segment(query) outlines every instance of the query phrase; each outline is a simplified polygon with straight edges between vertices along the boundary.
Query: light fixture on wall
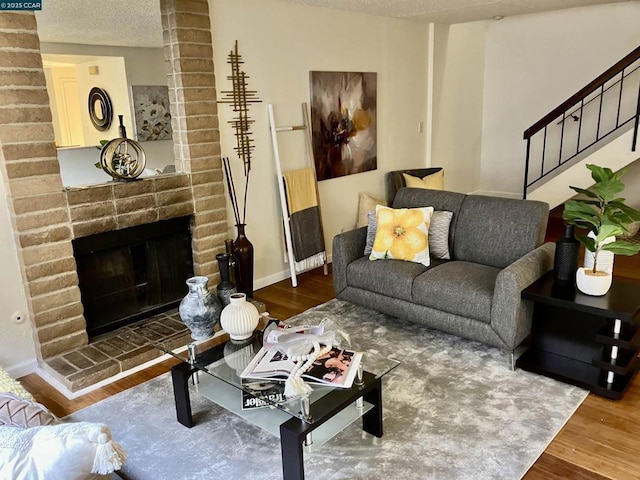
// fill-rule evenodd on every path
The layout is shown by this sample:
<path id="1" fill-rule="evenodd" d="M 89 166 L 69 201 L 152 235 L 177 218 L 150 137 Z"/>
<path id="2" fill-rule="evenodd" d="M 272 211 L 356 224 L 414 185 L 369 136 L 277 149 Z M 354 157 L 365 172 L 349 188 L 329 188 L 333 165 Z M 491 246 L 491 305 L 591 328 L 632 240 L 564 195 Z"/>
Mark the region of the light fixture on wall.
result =
<path id="1" fill-rule="evenodd" d="M 496 20 L 500 20 L 504 19 L 504 16 L 503 15 L 496 15 L 492 17 L 492 19 L 498 21 Z"/>

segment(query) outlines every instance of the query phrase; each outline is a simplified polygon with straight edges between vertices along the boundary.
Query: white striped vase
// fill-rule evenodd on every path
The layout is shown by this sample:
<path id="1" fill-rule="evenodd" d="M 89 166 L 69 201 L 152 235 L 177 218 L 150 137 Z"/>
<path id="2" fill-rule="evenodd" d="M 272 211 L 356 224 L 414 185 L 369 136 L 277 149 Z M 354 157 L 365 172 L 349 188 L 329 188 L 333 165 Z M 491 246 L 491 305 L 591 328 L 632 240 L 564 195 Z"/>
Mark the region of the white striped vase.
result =
<path id="1" fill-rule="evenodd" d="M 222 328 L 230 335 L 231 340 L 246 340 L 252 335 L 259 322 L 259 313 L 256 307 L 251 303 L 246 301 L 246 294 L 242 293 L 236 293 L 229 296 L 230 303 L 222 311 L 220 318 Z"/>

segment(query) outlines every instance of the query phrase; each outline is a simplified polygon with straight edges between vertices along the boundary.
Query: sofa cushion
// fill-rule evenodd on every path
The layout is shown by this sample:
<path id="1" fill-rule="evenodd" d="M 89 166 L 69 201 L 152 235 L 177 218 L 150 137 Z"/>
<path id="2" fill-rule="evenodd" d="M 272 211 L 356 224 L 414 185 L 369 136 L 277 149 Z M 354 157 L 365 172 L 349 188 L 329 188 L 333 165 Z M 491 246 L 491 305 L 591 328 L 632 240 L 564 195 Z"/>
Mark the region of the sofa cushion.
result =
<path id="1" fill-rule="evenodd" d="M 542 244 L 546 228 L 549 206 L 544 202 L 475 195 L 467 195 L 464 201 L 456 222 L 455 243 L 453 243 L 453 259 L 482 264 L 500 268 L 504 268 Z"/>
<path id="2" fill-rule="evenodd" d="M 414 279 L 412 290 L 412 300 L 419 304 L 457 315 L 491 323 L 491 308 L 496 278 L 501 269 L 479 264 L 460 261 L 453 261 L 442 264 L 437 268 L 428 270 Z"/>
<path id="3" fill-rule="evenodd" d="M 415 278 L 427 271 L 427 267 L 418 263 L 397 260 L 371 261 L 365 256 L 350 263 L 347 267 L 348 286 L 359 288 L 408 301 L 412 301 L 411 295 L 412 287 Z M 433 269 L 445 261 L 433 260 L 429 269 Z"/>

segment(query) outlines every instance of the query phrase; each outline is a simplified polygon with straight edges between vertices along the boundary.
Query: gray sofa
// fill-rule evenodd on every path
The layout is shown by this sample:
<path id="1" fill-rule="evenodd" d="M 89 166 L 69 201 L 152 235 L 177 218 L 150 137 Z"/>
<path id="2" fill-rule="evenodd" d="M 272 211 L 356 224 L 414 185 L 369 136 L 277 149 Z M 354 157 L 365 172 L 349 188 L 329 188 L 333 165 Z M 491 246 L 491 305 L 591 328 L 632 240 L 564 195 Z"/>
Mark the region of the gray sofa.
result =
<path id="1" fill-rule="evenodd" d="M 450 260 L 432 260 L 429 268 L 419 263 L 387 259 L 372 261 L 363 255 L 366 241 L 366 227 L 339 234 L 333 240 L 333 280 L 337 298 L 365 306 L 390 315 L 411 320 L 436 329 L 498 347 L 512 353 L 530 332 L 532 305 L 519 299 L 521 291 L 552 268 L 555 245 L 551 243 L 542 244 L 548 217 L 548 205 L 542 202 L 502 198 L 423 189 L 401 188 L 393 201 L 393 208 L 433 206 L 435 210 L 453 211 L 449 234 Z"/>

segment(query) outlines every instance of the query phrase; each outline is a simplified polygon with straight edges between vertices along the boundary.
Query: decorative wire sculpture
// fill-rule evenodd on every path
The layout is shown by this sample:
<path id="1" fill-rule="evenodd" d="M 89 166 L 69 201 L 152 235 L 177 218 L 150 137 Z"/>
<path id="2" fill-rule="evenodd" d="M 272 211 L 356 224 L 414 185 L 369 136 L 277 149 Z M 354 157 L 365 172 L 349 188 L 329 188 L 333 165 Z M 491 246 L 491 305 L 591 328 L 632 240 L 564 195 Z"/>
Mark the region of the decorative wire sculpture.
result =
<path id="1" fill-rule="evenodd" d="M 229 122 L 235 130 L 236 144 L 235 151 L 243 162 L 245 179 L 244 204 L 241 218 L 239 210 L 236 193 L 228 157 L 223 157 L 223 163 L 236 224 L 244 224 L 246 217 L 246 203 L 252 152 L 255 147 L 250 128 L 254 121 L 249 116 L 249 108 L 251 103 L 258 103 L 262 102 L 257 96 L 257 91 L 247 89 L 247 81 L 248 77 L 240 67 L 244 62 L 238 51 L 238 43 L 236 39 L 234 49 L 229 53 L 227 63 L 231 65 L 231 75 L 226 78 L 232 81 L 232 91 L 221 91 L 225 98 L 217 102 L 231 104 L 233 111 L 238 114 Z"/>
<path id="2" fill-rule="evenodd" d="M 100 165 L 104 171 L 116 179 L 121 180 L 132 180 L 138 177 L 144 171 L 146 163 L 145 153 L 139 143 L 130 139 L 124 138 L 117 138 L 110 141 L 103 146 L 100 157 Z M 131 152 L 128 148 L 131 147 Z"/>

